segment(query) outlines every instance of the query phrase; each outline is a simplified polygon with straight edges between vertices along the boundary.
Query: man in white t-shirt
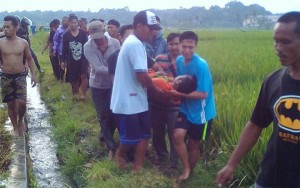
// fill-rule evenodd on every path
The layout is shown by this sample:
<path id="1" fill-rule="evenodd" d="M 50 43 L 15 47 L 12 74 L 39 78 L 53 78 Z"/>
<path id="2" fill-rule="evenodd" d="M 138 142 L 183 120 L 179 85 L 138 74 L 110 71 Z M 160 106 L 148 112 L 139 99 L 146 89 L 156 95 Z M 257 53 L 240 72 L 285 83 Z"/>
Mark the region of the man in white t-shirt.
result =
<path id="1" fill-rule="evenodd" d="M 113 112 L 116 116 L 118 120 L 118 128 L 120 136 L 120 143 L 117 155 L 117 166 L 120 168 L 126 168 L 127 166 L 125 159 L 126 152 L 133 147 L 135 147 L 135 151 L 133 167 L 133 172 L 139 171 L 142 167 L 145 154 L 148 142 L 147 141 L 151 136 L 151 128 L 148 109 L 147 90 L 151 90 L 159 94 L 160 90 L 154 86 L 151 79 L 147 73 L 147 58 L 145 49 L 142 42 L 150 40 L 155 33 L 155 30 L 160 30 L 161 28 L 158 24 L 154 13 L 147 11 L 140 11 L 135 15 L 133 25 L 134 29 L 133 34 L 129 36 L 124 42 L 118 57 L 112 92 L 111 104 L 110 106 Z"/>

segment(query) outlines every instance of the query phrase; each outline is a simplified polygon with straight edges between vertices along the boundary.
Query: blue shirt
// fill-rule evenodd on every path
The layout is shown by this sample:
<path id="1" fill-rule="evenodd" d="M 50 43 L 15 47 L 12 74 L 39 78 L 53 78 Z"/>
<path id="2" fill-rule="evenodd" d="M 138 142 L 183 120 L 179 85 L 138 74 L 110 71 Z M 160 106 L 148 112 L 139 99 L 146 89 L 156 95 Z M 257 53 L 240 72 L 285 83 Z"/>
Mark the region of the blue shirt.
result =
<path id="1" fill-rule="evenodd" d="M 214 118 L 216 115 L 216 111 L 214 98 L 213 83 L 211 74 L 208 65 L 205 60 L 200 57 L 195 53 L 192 58 L 188 64 L 184 63 L 184 56 L 179 56 L 176 61 L 176 68 L 177 66 L 176 72 L 177 76 L 182 75 L 186 75 L 195 76 L 197 80 L 197 87 L 196 91 L 201 92 L 206 92 L 208 96 L 204 99 L 191 99 L 187 98 L 183 99 L 180 107 L 180 111 L 186 115 L 188 121 L 194 124 L 203 124 Z"/>

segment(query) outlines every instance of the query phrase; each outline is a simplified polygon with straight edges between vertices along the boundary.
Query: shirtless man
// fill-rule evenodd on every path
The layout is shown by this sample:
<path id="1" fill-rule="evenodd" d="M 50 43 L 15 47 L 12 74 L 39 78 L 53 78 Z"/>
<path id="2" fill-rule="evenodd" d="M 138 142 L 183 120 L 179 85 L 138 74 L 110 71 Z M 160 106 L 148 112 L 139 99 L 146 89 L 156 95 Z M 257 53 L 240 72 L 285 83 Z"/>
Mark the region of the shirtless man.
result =
<path id="1" fill-rule="evenodd" d="M 4 19 L 4 23 L 3 27 L 5 35 L 5 37 L 0 39 L 0 49 L 1 69 L 0 73 L 1 79 L 1 88 L 2 98 L 3 102 L 8 104 L 8 114 L 10 118 L 14 128 L 15 133 L 21 136 L 26 129 L 24 122 L 24 116 L 26 109 L 26 101 L 27 89 L 26 76 L 28 75 L 27 66 L 29 67 L 31 74 L 31 83 L 33 88 L 36 84 L 36 80 L 33 61 L 32 57 L 30 52 L 29 45 L 25 40 L 20 38 L 16 36 L 16 31 L 18 30 L 18 26 L 19 22 L 15 16 L 6 16 Z M 24 57 L 27 64 L 26 66 L 23 62 Z"/>

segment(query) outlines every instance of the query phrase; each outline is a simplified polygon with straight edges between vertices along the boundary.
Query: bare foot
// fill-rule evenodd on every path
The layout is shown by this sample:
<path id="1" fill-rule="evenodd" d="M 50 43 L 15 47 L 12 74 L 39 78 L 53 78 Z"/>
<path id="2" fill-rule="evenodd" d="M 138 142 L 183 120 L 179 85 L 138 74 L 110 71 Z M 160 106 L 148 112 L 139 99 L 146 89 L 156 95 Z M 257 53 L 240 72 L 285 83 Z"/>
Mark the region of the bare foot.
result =
<path id="1" fill-rule="evenodd" d="M 190 174 L 190 169 L 185 168 L 182 173 L 179 177 L 178 180 L 183 181 L 188 179 Z"/>
<path id="2" fill-rule="evenodd" d="M 23 120 L 19 120 L 18 123 L 18 128 L 19 136 L 20 136 L 24 133 L 25 133 L 27 129 L 25 125 Z"/>
<path id="3" fill-rule="evenodd" d="M 141 166 L 134 166 L 132 170 L 133 175 L 134 174 L 139 172 L 144 168 Z"/>
<path id="4" fill-rule="evenodd" d="M 108 159 L 111 160 L 113 159 L 114 154 L 113 150 L 109 150 L 108 155 Z"/>
<path id="5" fill-rule="evenodd" d="M 128 169 L 128 164 L 127 164 L 125 159 L 117 155 L 116 156 L 116 160 L 117 166 L 118 168 L 123 170 Z"/>
<path id="6" fill-rule="evenodd" d="M 86 100 L 86 96 L 81 95 L 79 99 L 79 100 L 83 101 Z"/>

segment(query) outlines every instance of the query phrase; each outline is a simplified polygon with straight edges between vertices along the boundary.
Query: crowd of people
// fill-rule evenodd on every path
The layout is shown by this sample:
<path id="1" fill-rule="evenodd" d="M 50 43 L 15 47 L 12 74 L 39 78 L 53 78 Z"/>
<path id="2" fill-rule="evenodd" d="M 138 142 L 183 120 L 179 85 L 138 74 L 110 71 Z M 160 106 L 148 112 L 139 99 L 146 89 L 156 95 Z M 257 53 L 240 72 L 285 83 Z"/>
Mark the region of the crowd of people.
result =
<path id="1" fill-rule="evenodd" d="M 90 90 L 92 100 L 96 111 L 100 126 L 99 141 L 104 143 L 107 147 L 109 160 L 115 158 L 117 166 L 121 169 L 129 168 L 128 162 L 132 162 L 132 172 L 139 172 L 142 168 L 148 145 L 148 140 L 152 138 L 152 142 L 156 155 L 158 165 L 163 166 L 167 165 L 170 170 L 178 170 L 178 158 L 182 164 L 179 180 L 187 180 L 191 175 L 199 157 L 200 143 L 208 141 L 213 125 L 213 121 L 216 116 L 216 107 L 214 98 L 213 79 L 207 62 L 196 53 L 198 37 L 194 31 L 185 31 L 181 33 L 169 33 L 165 40 L 163 33 L 163 29 L 160 24 L 160 18 L 151 11 L 145 10 L 137 13 L 134 17 L 132 24 L 122 25 L 115 19 L 111 19 L 107 23 L 101 19 L 93 19 L 88 23 L 88 19 L 76 17 L 75 13 L 62 18 L 61 23 L 57 18 L 50 22 L 50 31 L 43 53 L 48 49 L 54 77 L 59 81 L 71 83 L 73 96 L 79 100 L 87 100 L 87 91 Z M 269 76 L 263 84 L 256 106 L 250 119 L 246 126 L 239 143 L 228 163 L 217 175 L 216 182 L 217 186 L 221 187 L 229 183 L 232 177 L 234 170 L 243 157 L 256 143 L 263 129 L 274 120 L 274 129 L 255 184 L 255 188 L 266 187 L 300 187 L 300 163 L 296 156 L 299 152 L 299 121 L 288 121 L 280 115 L 284 109 L 295 108 L 285 115 L 300 120 L 299 111 L 300 81 L 300 12 L 289 12 L 280 17 L 274 29 L 275 48 L 283 68 Z M 23 23 L 14 16 L 6 16 L 4 20 L 4 27 L 5 37 L 0 40 L 1 70 L 1 82 L 3 101 L 8 103 L 9 116 L 15 129 L 19 135 L 25 129 L 24 120 L 26 93 L 26 84 L 27 67 L 29 67 L 33 86 L 36 84 L 32 57 L 34 53 L 30 48 L 30 42 L 17 37 L 18 25 Z M 114 140 L 114 133 L 117 128 L 119 135 L 119 141 Z M 168 133 L 169 151 L 165 140 L 166 132 Z M 287 134 L 292 135 L 287 138 Z"/>

